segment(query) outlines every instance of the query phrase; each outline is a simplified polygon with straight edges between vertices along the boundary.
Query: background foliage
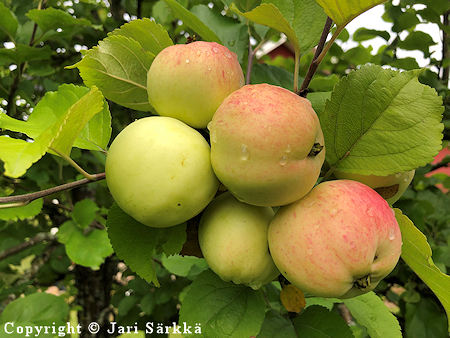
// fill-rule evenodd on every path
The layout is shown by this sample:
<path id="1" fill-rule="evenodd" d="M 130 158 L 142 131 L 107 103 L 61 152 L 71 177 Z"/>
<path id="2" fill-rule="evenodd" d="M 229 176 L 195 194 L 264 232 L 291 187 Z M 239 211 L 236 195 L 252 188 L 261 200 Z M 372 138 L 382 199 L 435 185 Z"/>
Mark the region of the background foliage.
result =
<path id="1" fill-rule="evenodd" d="M 284 32 L 302 56 L 299 65 L 299 83 L 305 77 L 313 56 L 312 48 L 318 42 L 326 15 L 319 10 L 305 17 L 296 15 L 287 5 L 289 1 L 265 1 L 259 12 L 250 12 L 262 3 L 255 1 L 224 1 L 182 0 L 109 0 L 36 1 L 0 0 L 0 123 L 0 158 L 4 163 L 0 180 L 0 197 L 17 195 L 44 190 L 83 178 L 63 157 L 68 155 L 89 173 L 103 173 L 108 142 L 129 123 L 146 115 L 146 71 L 157 52 L 171 43 L 182 43 L 195 34 L 212 41 L 220 41 L 237 54 L 244 70 L 248 67 L 248 39 L 251 32 L 254 49 L 262 42 L 280 39 L 279 31 Z M 157 236 L 147 229 L 154 243 L 145 251 L 135 250 L 128 238 L 138 224 L 127 218 L 114 203 L 100 175 L 97 182 L 54 193 L 24 206 L 0 210 L 0 322 L 33 323 L 41 325 L 64 322 L 81 323 L 84 329 L 93 320 L 102 325 L 115 320 L 118 325 L 136 325 L 142 331 L 148 321 L 168 325 L 180 321 L 196 323 L 199 317 L 220 321 L 219 312 L 194 313 L 187 307 L 179 311 L 181 303 L 192 304 L 199 302 L 207 309 L 218 304 L 214 295 L 222 286 L 203 260 L 197 257 L 165 256 L 179 251 L 186 239 L 185 224 Z M 323 59 L 310 85 L 309 97 L 319 114 L 335 85 L 352 70 L 367 63 L 403 70 L 420 69 L 415 57 L 399 57 L 401 50 L 421 52 L 428 63 L 418 76 L 419 81 L 434 88 L 444 102 L 444 142 L 450 139 L 449 89 L 448 85 L 450 58 L 448 43 L 450 2 L 446 0 L 403 0 L 384 3 L 384 20 L 392 24 L 392 32 L 361 28 L 351 36 L 344 28 Z M 252 325 L 263 326 L 258 337 L 314 337 L 310 331 L 319 326 L 323 333 L 335 337 L 377 337 L 389 337 L 384 332 L 368 332 L 370 316 L 386 323 L 385 314 L 368 310 L 381 299 L 368 297 L 343 303 L 307 297 L 307 308 L 292 321 L 279 301 L 281 287 L 274 283 L 264 288 L 263 297 L 243 287 L 230 288 L 226 296 L 231 300 L 235 294 L 246 294 L 247 303 L 220 308 L 227 315 L 247 306 L 250 320 L 234 324 L 252 332 Z M 429 176 L 430 172 L 449 163 L 447 158 L 419 168 L 409 189 L 396 204 L 426 236 L 432 250 L 434 264 L 444 273 L 450 274 L 450 195 L 450 178 L 444 174 Z M 405 337 L 448 337 L 448 321 L 442 304 L 426 284 L 402 259 L 396 268 L 375 290 L 396 317 Z M 141 76 L 121 89 L 130 94 L 113 97 L 118 84 L 107 87 L 91 87 L 97 74 L 91 69 L 125 59 L 130 51 L 138 54 L 143 66 Z M 294 59 L 265 55 L 252 66 L 251 83 L 267 82 L 291 89 L 294 82 Z M 276 19 L 270 28 L 255 24 L 249 26 L 235 14 L 241 13 L 255 22 L 264 21 L 265 12 L 275 4 L 288 24 Z M 433 54 L 429 51 L 438 41 L 418 29 L 422 22 L 439 26 L 443 39 L 442 50 Z M 68 110 L 78 120 L 84 118 L 90 120 L 88 127 L 81 130 L 66 125 L 62 117 Z M 361 43 L 379 36 L 387 42 L 378 51 Z M 61 139 L 53 129 L 55 125 L 73 131 Z M 145 31 L 159 31 L 155 41 L 142 37 Z M 130 69 L 114 68 L 117 77 L 126 77 Z M 22 155 L 19 165 L 9 166 L 18 150 Z M 199 296 L 206 284 L 215 286 L 209 295 Z M 108 53 L 109 48 L 123 48 L 113 59 Z M 117 224 L 107 236 L 106 219 Z M 115 254 L 123 258 L 130 255 L 129 268 Z M 345 48 L 348 41 L 355 41 L 355 47 Z M 341 325 L 343 317 L 351 328 Z M 111 336 L 101 330 L 99 337 Z M 305 6 L 313 6 L 313 2 L 304 1 Z M 256 311 L 268 309 L 262 316 Z M 83 330 L 81 337 L 90 336 Z M 145 19 L 139 23 L 132 19 Z"/>

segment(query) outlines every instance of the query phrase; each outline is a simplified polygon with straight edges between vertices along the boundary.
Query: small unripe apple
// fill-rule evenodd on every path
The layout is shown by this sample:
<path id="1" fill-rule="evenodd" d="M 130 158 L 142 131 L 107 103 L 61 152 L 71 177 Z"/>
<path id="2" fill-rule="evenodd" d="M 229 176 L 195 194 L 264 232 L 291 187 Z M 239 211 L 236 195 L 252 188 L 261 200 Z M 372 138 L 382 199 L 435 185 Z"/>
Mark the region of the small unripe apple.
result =
<path id="1" fill-rule="evenodd" d="M 275 279 L 279 274 L 268 250 L 268 226 L 274 214 L 272 208 L 252 206 L 239 201 L 227 191 L 214 199 L 205 210 L 202 215 L 198 231 L 200 247 L 203 255 L 210 268 L 224 281 L 231 281 L 237 284 L 245 284 L 257 289 Z"/>
<path id="2" fill-rule="evenodd" d="M 377 191 L 390 205 L 393 205 L 403 194 L 413 179 L 416 170 L 414 170 L 387 176 L 365 175 L 351 173 L 347 173 L 336 170 L 334 173 L 335 178 L 340 179 L 345 179 L 354 180 L 365 184 Z"/>
<path id="3" fill-rule="evenodd" d="M 324 139 L 319 120 L 309 101 L 286 89 L 268 84 L 258 84 L 245 86 L 229 95 L 219 107 L 209 125 L 211 144 L 211 159 L 214 171 L 219 179 L 235 197 L 246 203 L 259 206 L 279 206 L 291 203 L 306 195 L 315 185 L 325 158 Z"/>
<path id="4" fill-rule="evenodd" d="M 107 183 L 109 189 L 118 206 L 136 220 L 148 226 L 162 228 L 176 225 L 184 222 L 198 214 L 205 208 L 214 197 L 218 189 L 219 183 L 213 172 L 210 161 L 210 147 L 200 133 L 177 119 L 167 117 L 153 116 L 137 120 L 129 125 L 119 133 L 112 143 L 108 151 L 105 170 Z"/>
<path id="5" fill-rule="evenodd" d="M 275 264 L 287 280 L 302 290 L 314 296 L 333 298 L 350 298 L 369 292 L 394 269 L 400 257 L 402 242 L 400 229 L 393 210 L 383 198 L 371 188 L 357 181 L 345 180 L 335 180 L 318 184 L 301 200 L 279 209 L 269 227 L 269 248 Z"/>
<path id="6" fill-rule="evenodd" d="M 244 85 L 244 76 L 236 55 L 224 46 L 214 42 L 197 41 L 192 43 L 169 46 L 162 50 L 154 59 L 147 75 L 147 86 L 149 101 L 159 115 L 174 117 L 195 128 L 205 128 L 222 101 L 231 93 Z"/>

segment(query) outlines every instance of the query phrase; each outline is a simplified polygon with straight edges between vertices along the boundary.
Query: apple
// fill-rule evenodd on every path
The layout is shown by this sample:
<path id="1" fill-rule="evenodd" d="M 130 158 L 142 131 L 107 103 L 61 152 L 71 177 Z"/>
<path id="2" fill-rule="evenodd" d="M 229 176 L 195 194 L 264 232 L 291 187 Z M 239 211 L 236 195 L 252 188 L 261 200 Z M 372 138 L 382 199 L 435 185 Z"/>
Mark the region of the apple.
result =
<path id="1" fill-rule="evenodd" d="M 356 181 L 348 180 L 335 180 L 320 183 L 299 201 L 280 208 L 271 222 L 268 235 L 270 252 L 276 265 L 285 278 L 303 291 L 318 297 L 349 298 L 369 292 L 395 268 L 401 254 L 402 240 L 400 229 L 393 210 L 381 196 L 368 186 Z"/>
<path id="2" fill-rule="evenodd" d="M 213 42 L 196 41 L 188 44 L 173 45 L 165 48 L 154 59 L 147 75 L 147 86 L 149 101 L 159 115 L 173 117 L 178 119 L 195 128 L 205 128 L 222 101 L 231 93 L 244 85 L 244 76 L 236 55 L 223 45 Z"/>
<path id="3" fill-rule="evenodd" d="M 393 205 L 404 193 L 414 177 L 415 170 L 413 170 L 393 175 L 384 176 L 368 175 L 364 175 L 353 173 L 346 173 L 341 171 L 335 170 L 334 173 L 335 178 L 340 179 L 345 179 L 354 180 L 365 184 L 377 191 L 390 205 Z"/>
<path id="4" fill-rule="evenodd" d="M 239 201 L 229 192 L 225 192 L 214 199 L 202 214 L 198 231 L 200 247 L 204 258 L 211 269 L 224 281 L 231 281 L 237 284 L 245 284 L 250 286 L 254 289 L 258 289 L 263 285 L 269 283 L 280 274 L 274 263 L 268 250 L 268 226 L 274 214 L 272 208 L 252 206 Z"/>
<path id="5" fill-rule="evenodd" d="M 211 161 L 216 175 L 235 197 L 246 203 L 258 206 L 279 206 L 291 203 L 306 195 L 315 185 L 325 158 L 324 139 L 319 120 L 309 101 L 284 88 L 267 84 L 257 84 L 245 86 L 229 95 L 221 104 L 209 125 L 211 144 Z"/>
<path id="6" fill-rule="evenodd" d="M 218 189 L 219 183 L 213 172 L 210 161 L 210 147 L 200 133 L 177 119 L 167 117 L 153 116 L 137 120 L 123 129 L 113 141 L 108 151 L 105 170 L 107 185 L 118 206 L 136 220 L 148 226 L 160 228 L 173 226 L 185 222 L 201 212 L 214 197 Z"/>

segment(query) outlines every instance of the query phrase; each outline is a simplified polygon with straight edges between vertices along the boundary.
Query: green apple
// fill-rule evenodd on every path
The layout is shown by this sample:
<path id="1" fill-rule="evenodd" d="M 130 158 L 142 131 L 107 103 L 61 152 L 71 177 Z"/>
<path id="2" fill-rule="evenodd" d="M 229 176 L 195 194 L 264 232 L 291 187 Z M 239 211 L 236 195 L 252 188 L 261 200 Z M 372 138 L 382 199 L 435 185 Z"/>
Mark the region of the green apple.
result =
<path id="1" fill-rule="evenodd" d="M 105 171 L 108 188 L 119 207 L 139 222 L 152 227 L 168 227 L 183 223 L 201 212 L 214 197 L 218 189 L 219 183 L 213 172 L 210 161 L 210 147 L 200 133 L 177 119 L 167 117 L 153 116 L 137 120 L 129 125 L 119 133 L 112 143 L 108 151 Z"/>
<path id="2" fill-rule="evenodd" d="M 280 272 L 293 284 L 302 290 L 314 296 L 338 298 L 350 298 L 369 292 L 395 268 L 401 254 L 402 240 L 400 229 L 393 210 L 383 198 L 371 188 L 357 181 L 345 180 L 335 180 L 321 183 L 314 188 L 301 200 L 279 209 L 269 227 L 269 248 L 274 261 Z"/>
<path id="3" fill-rule="evenodd" d="M 384 176 L 368 175 L 364 175 L 352 173 L 346 173 L 341 171 L 335 170 L 334 173 L 335 178 L 340 179 L 345 179 L 354 180 L 365 184 L 377 191 L 390 205 L 393 205 L 404 193 L 414 177 L 415 170 L 413 170 L 393 175 Z"/>
<path id="4" fill-rule="evenodd" d="M 200 247 L 203 255 L 210 268 L 224 281 L 231 281 L 237 284 L 245 284 L 250 286 L 254 289 L 258 289 L 263 285 L 268 283 L 278 276 L 279 272 L 274 263 L 268 250 L 268 226 L 274 214 L 272 208 L 252 206 L 239 201 L 227 191 L 214 199 L 205 210 L 201 218 L 198 231 Z"/>
<path id="5" fill-rule="evenodd" d="M 226 47 L 214 42 L 197 41 L 192 43 L 169 46 L 162 50 L 155 58 L 148 72 L 147 79 L 147 85 L 149 101 L 159 115 L 173 117 L 178 119 L 195 128 L 205 128 L 222 101 L 231 93 L 244 85 L 244 78 L 242 70 L 235 54 Z"/>
<path id="6" fill-rule="evenodd" d="M 257 84 L 245 86 L 229 95 L 219 107 L 209 125 L 211 144 L 211 159 L 214 171 L 221 182 L 241 201 L 258 206 L 279 206 L 291 203 L 306 195 L 314 186 L 319 176 L 325 158 L 324 139 L 319 120 L 309 101 L 286 89 L 268 84 Z"/>

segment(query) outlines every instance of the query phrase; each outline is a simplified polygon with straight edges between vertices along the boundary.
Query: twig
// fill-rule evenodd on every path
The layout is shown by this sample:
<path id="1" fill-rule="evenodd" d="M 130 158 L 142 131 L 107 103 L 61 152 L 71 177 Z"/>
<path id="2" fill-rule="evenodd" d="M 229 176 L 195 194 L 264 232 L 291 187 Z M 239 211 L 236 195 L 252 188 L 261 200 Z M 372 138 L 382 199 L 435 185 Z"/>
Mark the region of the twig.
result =
<path id="1" fill-rule="evenodd" d="M 329 16 L 325 23 L 323 31 L 310 66 L 302 84 L 297 94 L 305 98 L 307 95 L 307 90 L 312 79 L 321 61 L 319 57 L 323 51 L 327 37 L 331 28 L 333 21 Z"/>
<path id="2" fill-rule="evenodd" d="M 59 192 L 72 189 L 89 183 L 94 182 L 105 179 L 105 173 L 93 174 L 93 179 L 89 179 L 85 178 L 77 181 L 68 183 L 40 191 L 27 194 L 12 196 L 4 197 L 0 197 L 0 205 L 4 203 L 30 202 L 37 199 Z"/>
<path id="3" fill-rule="evenodd" d="M 1 261 L 9 257 L 27 249 L 31 247 L 44 241 L 53 241 L 57 239 L 56 235 L 53 235 L 49 233 L 38 233 L 33 237 L 29 240 L 25 242 L 23 242 L 17 245 L 4 250 L 0 252 L 0 261 Z"/>

